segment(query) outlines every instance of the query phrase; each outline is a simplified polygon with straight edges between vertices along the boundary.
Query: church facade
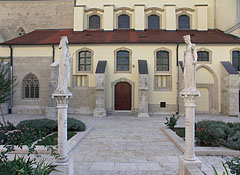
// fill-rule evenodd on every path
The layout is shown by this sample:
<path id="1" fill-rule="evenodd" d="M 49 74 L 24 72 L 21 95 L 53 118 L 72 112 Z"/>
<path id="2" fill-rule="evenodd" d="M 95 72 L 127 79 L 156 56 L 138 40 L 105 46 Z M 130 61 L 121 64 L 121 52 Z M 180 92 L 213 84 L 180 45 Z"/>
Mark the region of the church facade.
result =
<path id="1" fill-rule="evenodd" d="M 96 116 L 105 116 L 112 113 L 121 112 L 128 112 L 135 113 L 140 117 L 146 117 L 150 114 L 184 113 L 183 99 L 178 95 L 183 88 L 183 74 L 184 68 L 182 63 L 185 46 L 183 35 L 191 35 L 192 43 L 196 44 L 198 56 L 196 77 L 197 87 L 202 96 L 197 99 L 197 113 L 220 114 L 235 116 L 239 116 L 239 82 L 240 60 L 239 17 L 240 1 L 236 0 L 231 4 L 221 0 L 217 2 L 204 0 L 188 1 L 171 0 L 173 1 L 146 0 L 129 2 L 112 0 L 110 5 L 106 0 L 96 1 L 76 0 L 73 6 L 73 20 L 72 29 L 38 29 L 11 40 L 0 43 L 0 57 L 10 61 L 13 74 L 17 76 L 18 84 L 15 88 L 15 92 L 11 101 L 10 107 L 14 113 L 45 114 L 50 116 L 55 114 L 55 101 L 50 97 L 57 86 L 59 54 L 58 44 L 61 36 L 67 36 L 69 41 L 69 50 L 72 61 L 69 89 L 74 95 L 69 103 L 69 113 L 78 114 L 92 114 Z M 60 16 L 57 23 L 62 24 Z"/>

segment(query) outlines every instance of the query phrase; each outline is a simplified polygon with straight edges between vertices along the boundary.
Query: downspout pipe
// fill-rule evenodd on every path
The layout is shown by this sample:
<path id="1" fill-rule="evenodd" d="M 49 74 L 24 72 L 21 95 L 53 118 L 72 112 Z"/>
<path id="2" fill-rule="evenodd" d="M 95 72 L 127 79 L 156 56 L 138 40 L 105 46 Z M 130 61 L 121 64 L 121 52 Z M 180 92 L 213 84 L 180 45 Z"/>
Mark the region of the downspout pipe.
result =
<path id="1" fill-rule="evenodd" d="M 55 48 L 53 44 L 52 46 L 52 50 L 53 48 L 52 53 L 52 63 L 56 62 L 55 61 Z"/>
<path id="2" fill-rule="evenodd" d="M 177 85 L 176 83 L 177 87 L 177 91 L 176 104 L 176 114 L 179 114 L 179 42 L 176 47 L 176 60 L 177 74 Z"/>
<path id="3" fill-rule="evenodd" d="M 13 80 L 13 50 L 12 45 L 9 45 L 10 51 L 10 66 L 11 76 L 11 80 Z M 9 113 L 12 113 L 13 103 L 13 82 L 11 85 L 11 93 L 10 104 Z"/>

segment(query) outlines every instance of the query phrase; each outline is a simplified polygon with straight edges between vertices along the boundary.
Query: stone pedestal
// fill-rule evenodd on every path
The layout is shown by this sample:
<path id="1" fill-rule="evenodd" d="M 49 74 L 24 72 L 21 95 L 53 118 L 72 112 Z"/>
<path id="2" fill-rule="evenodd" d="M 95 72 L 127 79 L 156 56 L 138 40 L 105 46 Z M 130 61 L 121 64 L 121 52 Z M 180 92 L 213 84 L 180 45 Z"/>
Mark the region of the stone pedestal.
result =
<path id="1" fill-rule="evenodd" d="M 196 102 L 196 98 L 200 96 L 200 92 L 196 89 L 190 90 L 185 90 L 185 89 L 181 91 L 180 96 L 184 98 L 185 114 L 186 119 L 185 136 L 185 150 L 183 158 L 181 155 L 179 158 L 179 175 L 186 175 L 185 168 L 188 165 L 192 166 L 190 165 L 196 166 L 196 164 L 201 167 L 201 162 L 196 158 L 195 153 L 195 147 L 194 143 L 195 139 L 195 116 Z"/>
<path id="2" fill-rule="evenodd" d="M 139 103 L 138 117 L 149 117 L 148 110 L 148 74 L 139 74 Z"/>
<path id="3" fill-rule="evenodd" d="M 63 93 L 54 93 L 52 96 L 56 98 L 58 115 L 58 150 L 59 156 L 57 160 L 57 163 L 65 163 L 69 160 L 67 152 L 67 117 L 68 99 L 73 95 L 69 92 L 70 93 L 61 94 Z"/>
<path id="4" fill-rule="evenodd" d="M 178 161 L 179 159 L 179 166 L 178 175 L 187 175 L 187 171 L 186 166 L 194 167 L 195 166 L 199 168 L 200 169 L 201 169 L 201 165 L 202 165 L 201 161 L 197 158 L 193 161 L 189 161 L 184 159 L 184 156 L 180 155 Z"/>
<path id="5" fill-rule="evenodd" d="M 52 165 L 56 165 L 57 166 L 56 169 L 58 171 L 54 171 L 49 175 L 74 175 L 74 163 L 72 159 L 70 157 L 69 160 L 67 162 L 63 163 L 57 163 L 57 162 Z"/>
<path id="6" fill-rule="evenodd" d="M 106 109 L 106 96 L 105 92 L 106 86 L 105 88 L 106 74 L 106 70 L 105 72 L 107 62 L 105 61 L 99 61 L 97 66 L 96 75 L 96 103 L 94 113 L 94 117 L 103 117 L 107 116 Z"/>

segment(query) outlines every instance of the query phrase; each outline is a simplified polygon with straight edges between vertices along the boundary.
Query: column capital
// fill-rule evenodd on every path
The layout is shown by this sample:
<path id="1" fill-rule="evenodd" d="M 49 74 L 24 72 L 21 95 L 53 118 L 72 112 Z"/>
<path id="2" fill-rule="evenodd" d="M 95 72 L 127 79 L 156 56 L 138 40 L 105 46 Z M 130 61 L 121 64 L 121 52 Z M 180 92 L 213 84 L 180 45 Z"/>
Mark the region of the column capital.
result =
<path id="1" fill-rule="evenodd" d="M 196 98 L 199 97 L 200 97 L 200 92 L 196 89 L 191 90 L 185 89 L 184 89 L 180 92 L 180 96 L 184 98 L 184 106 L 191 107 L 196 107 Z"/>
<path id="2" fill-rule="evenodd" d="M 63 93 L 54 93 L 53 95 L 52 93 L 52 98 L 56 98 L 57 106 L 59 108 L 67 108 L 68 106 L 68 102 L 70 97 L 71 99 L 72 95 L 71 93 L 61 94 Z"/>

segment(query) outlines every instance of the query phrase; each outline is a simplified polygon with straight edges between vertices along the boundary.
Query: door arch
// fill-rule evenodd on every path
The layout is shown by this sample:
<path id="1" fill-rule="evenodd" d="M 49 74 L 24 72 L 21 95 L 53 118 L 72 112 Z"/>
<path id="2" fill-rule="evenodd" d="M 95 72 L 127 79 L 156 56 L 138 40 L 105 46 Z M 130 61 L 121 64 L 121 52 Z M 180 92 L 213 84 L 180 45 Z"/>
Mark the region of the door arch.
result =
<path id="1" fill-rule="evenodd" d="M 128 79 L 124 78 L 119 78 L 121 79 L 118 79 L 111 83 L 112 89 L 112 108 L 113 112 L 115 110 L 130 110 L 133 112 L 135 108 L 134 107 L 134 96 L 135 92 L 134 94 L 135 83 Z M 128 83 L 128 86 L 132 87 L 130 88 L 131 90 L 131 95 L 130 93 L 131 100 L 130 105 L 131 103 L 131 108 L 129 109 L 129 106 L 128 109 L 118 109 L 118 108 L 116 109 L 115 106 L 116 100 L 115 102 L 116 97 L 115 99 L 115 93 L 116 85 L 119 83 Z M 128 96 L 129 98 L 129 95 Z"/>
<path id="2" fill-rule="evenodd" d="M 131 110 L 131 103 L 132 99 L 131 90 L 132 89 L 130 84 L 127 82 L 120 82 L 115 85 L 115 110 Z"/>

